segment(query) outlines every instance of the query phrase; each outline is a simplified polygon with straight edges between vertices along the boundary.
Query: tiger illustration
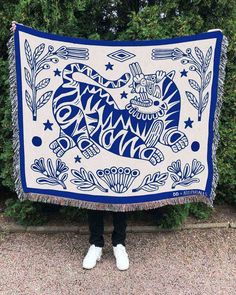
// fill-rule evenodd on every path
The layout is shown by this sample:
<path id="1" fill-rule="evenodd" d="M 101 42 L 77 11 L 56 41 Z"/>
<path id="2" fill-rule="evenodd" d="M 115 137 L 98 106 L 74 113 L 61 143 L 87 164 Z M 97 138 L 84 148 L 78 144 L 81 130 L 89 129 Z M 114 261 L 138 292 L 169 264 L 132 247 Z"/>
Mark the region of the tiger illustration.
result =
<path id="1" fill-rule="evenodd" d="M 63 83 L 56 91 L 53 98 L 52 108 L 55 119 L 60 128 L 60 132 L 59 137 L 50 144 L 50 148 L 58 157 L 62 157 L 68 150 L 76 146 L 87 159 L 98 154 L 101 148 L 117 155 L 125 157 L 145 160 L 154 165 L 164 160 L 164 156 L 157 146 L 158 143 L 168 146 L 176 153 L 188 145 L 188 140 L 185 134 L 178 130 L 181 99 L 179 91 L 173 80 L 175 73 L 174 71 L 167 73 L 163 71 L 158 71 L 154 74 L 150 74 L 144 75 L 138 63 L 133 63 L 129 65 L 130 73 L 123 74 L 119 79 L 112 81 L 103 77 L 93 69 L 87 65 L 80 63 L 73 63 L 66 66 L 63 71 Z M 132 80 L 130 93 L 135 95 L 126 106 L 124 109 L 120 109 L 113 98 L 106 89 L 122 88 L 131 80 Z M 80 75 L 85 75 L 87 79 L 91 80 L 91 84 L 79 81 Z"/>

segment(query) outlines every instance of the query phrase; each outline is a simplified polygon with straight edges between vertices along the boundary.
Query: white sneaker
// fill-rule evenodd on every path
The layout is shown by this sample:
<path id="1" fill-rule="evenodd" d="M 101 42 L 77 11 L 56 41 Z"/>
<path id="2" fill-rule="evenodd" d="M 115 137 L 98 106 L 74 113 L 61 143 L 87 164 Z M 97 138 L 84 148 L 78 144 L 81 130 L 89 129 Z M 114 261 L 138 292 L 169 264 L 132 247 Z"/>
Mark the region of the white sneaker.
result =
<path id="1" fill-rule="evenodd" d="M 102 247 L 98 247 L 93 244 L 93 245 L 90 246 L 88 251 L 83 261 L 83 268 L 87 269 L 91 269 L 95 267 L 97 261 L 100 261 L 102 254 Z"/>
<path id="2" fill-rule="evenodd" d="M 116 265 L 119 270 L 127 270 L 129 267 L 129 261 L 128 254 L 127 254 L 125 246 L 121 245 L 123 244 L 118 244 L 117 246 L 113 247 L 113 252 L 116 259 Z"/>

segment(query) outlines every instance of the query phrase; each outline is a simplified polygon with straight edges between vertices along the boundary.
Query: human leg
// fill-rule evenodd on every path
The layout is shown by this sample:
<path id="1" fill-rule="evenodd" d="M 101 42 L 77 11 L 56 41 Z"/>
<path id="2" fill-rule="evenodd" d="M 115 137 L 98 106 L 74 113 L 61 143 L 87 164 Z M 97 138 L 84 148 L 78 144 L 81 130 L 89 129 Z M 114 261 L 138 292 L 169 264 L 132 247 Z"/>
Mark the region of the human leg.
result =
<path id="1" fill-rule="evenodd" d="M 90 234 L 89 240 L 90 246 L 86 255 L 83 261 L 83 268 L 87 269 L 91 269 L 95 267 L 98 260 L 99 261 L 100 261 L 102 254 L 102 248 L 104 245 L 104 241 L 103 234 L 104 230 L 103 213 L 102 211 L 88 210 L 88 218 Z"/>
<path id="2" fill-rule="evenodd" d="M 128 255 L 126 251 L 125 244 L 126 235 L 127 219 L 127 214 L 124 212 L 113 212 L 113 223 L 114 229 L 112 235 L 113 252 L 116 259 L 116 265 L 119 270 L 127 270 L 129 267 L 129 260 Z"/>
<path id="3" fill-rule="evenodd" d="M 114 228 L 112 234 L 112 242 L 113 246 L 116 246 L 117 244 L 121 244 L 125 246 L 126 233 L 127 221 L 127 216 L 126 212 L 113 212 L 113 224 Z"/>
<path id="4" fill-rule="evenodd" d="M 103 247 L 104 245 L 104 239 L 103 235 L 104 231 L 104 213 L 103 211 L 93 210 L 88 210 L 88 220 L 90 233 L 89 242 L 91 244 L 93 244 L 98 247 Z"/>

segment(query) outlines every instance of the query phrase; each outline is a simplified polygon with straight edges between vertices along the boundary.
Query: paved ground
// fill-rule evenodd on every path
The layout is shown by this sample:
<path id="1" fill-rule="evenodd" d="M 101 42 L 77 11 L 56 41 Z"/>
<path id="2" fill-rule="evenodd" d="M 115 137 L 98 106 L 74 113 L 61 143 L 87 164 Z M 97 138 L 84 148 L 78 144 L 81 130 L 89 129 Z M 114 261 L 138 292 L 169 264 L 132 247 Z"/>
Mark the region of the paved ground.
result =
<path id="1" fill-rule="evenodd" d="M 22 234 L 0 234 L 0 295 L 7 295 L 91 295 L 114 295 L 118 294 L 137 295 L 150 295 L 155 294 L 160 295 L 236 295 L 236 229 L 217 229 L 205 230 L 188 230 L 172 232 L 161 232 L 153 234 L 127 234 L 127 248 L 130 258 L 130 267 L 128 271 L 122 272 L 116 269 L 115 263 L 110 242 L 110 236 L 105 236 L 106 243 L 102 260 L 95 269 L 88 271 L 81 269 L 82 260 L 88 246 L 87 242 L 88 236 L 84 235 L 80 236 L 75 234 L 32 234 L 28 233 Z"/>

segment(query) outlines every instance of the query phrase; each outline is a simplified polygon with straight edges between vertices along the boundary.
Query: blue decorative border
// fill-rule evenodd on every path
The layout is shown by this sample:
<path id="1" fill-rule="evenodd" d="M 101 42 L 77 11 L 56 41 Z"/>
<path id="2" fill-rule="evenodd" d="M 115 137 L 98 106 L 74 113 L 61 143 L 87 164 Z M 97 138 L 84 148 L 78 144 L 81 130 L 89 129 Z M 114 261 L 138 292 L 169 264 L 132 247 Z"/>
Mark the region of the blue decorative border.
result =
<path id="1" fill-rule="evenodd" d="M 42 32 L 17 24 L 14 36 L 15 49 L 16 69 L 17 80 L 18 112 L 19 140 L 20 138 L 20 169 L 22 188 L 25 193 L 31 193 L 44 194 L 78 200 L 93 202 L 116 204 L 137 203 L 154 201 L 182 197 L 190 197 L 194 195 L 201 195 L 211 199 L 211 195 L 213 179 L 213 166 L 212 149 L 214 137 L 213 125 L 217 101 L 218 88 L 219 68 L 222 42 L 223 38 L 223 34 L 219 31 L 210 32 L 189 36 L 180 37 L 171 39 L 140 41 L 102 41 L 65 37 Z M 199 190 L 177 191 L 141 196 L 110 197 L 106 196 L 91 195 L 83 194 L 62 192 L 54 190 L 35 189 L 27 187 L 26 183 L 24 162 L 25 163 L 23 135 L 22 88 L 21 82 L 22 80 L 21 73 L 19 32 L 24 32 L 35 36 L 52 40 L 68 42 L 79 44 L 103 46 L 123 47 L 124 46 L 141 46 L 160 45 L 178 43 L 215 38 L 216 40 L 216 45 L 214 59 L 213 79 L 209 123 L 209 133 L 207 158 L 208 166 L 208 177 L 205 191 Z"/>

